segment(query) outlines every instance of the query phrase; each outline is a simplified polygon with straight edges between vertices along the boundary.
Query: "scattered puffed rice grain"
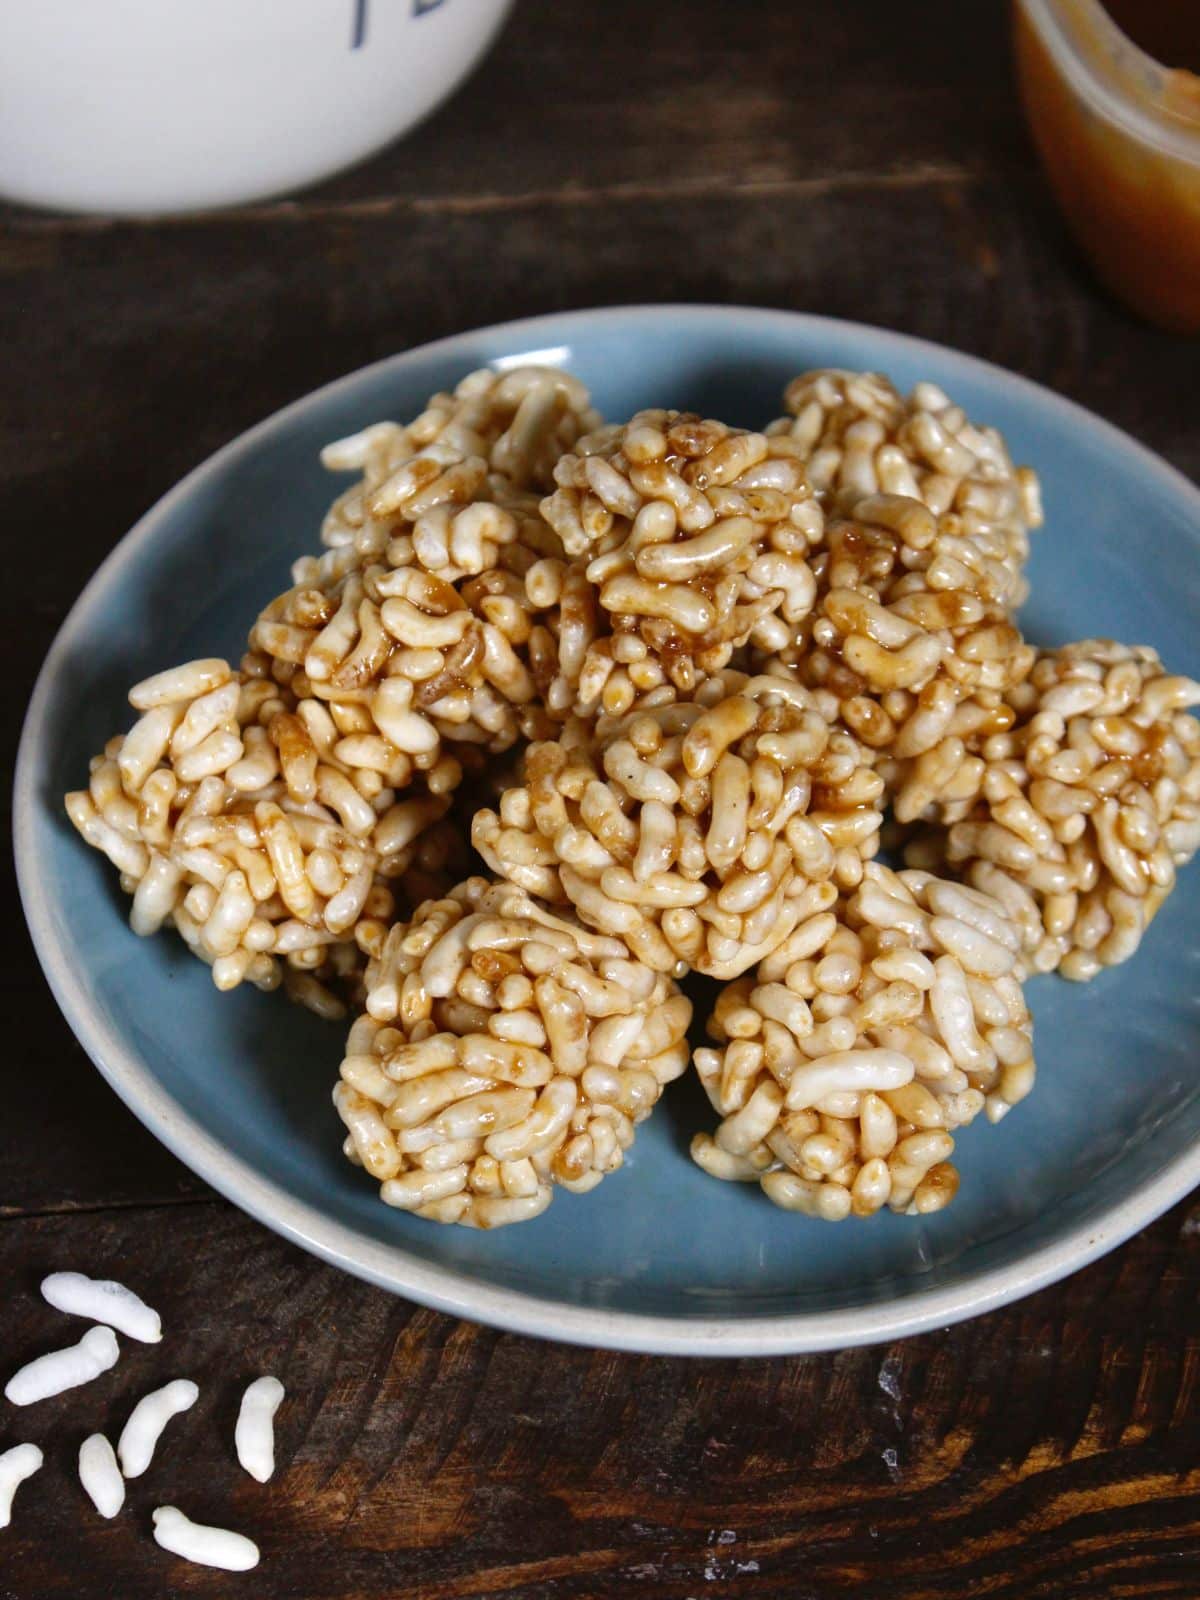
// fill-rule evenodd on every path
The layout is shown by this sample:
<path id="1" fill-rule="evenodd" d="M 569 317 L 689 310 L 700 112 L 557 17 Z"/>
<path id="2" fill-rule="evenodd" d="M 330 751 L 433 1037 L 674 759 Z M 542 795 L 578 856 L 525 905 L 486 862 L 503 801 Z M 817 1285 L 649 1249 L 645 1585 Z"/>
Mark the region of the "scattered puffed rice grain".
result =
<path id="1" fill-rule="evenodd" d="M 140 1342 L 153 1343 L 162 1340 L 161 1321 L 158 1313 L 144 1303 L 133 1291 L 113 1280 L 96 1280 L 76 1272 L 56 1272 L 45 1278 L 41 1286 L 42 1295 L 51 1306 L 65 1313 L 83 1316 L 94 1322 L 107 1325 Z"/>
<path id="2" fill-rule="evenodd" d="M 5 1387 L 5 1397 L 15 1405 L 27 1405 L 91 1381 L 115 1365 L 119 1355 L 119 1346 L 112 1328 L 98 1325 L 88 1330 L 76 1345 L 50 1352 L 30 1362 L 16 1372 Z"/>
<path id="3" fill-rule="evenodd" d="M 193 1563 L 230 1571 L 245 1571 L 254 1568 L 260 1560 L 259 1548 L 248 1538 L 231 1530 L 195 1523 L 176 1507 L 168 1505 L 153 1510 L 154 1538 L 161 1547 Z"/>
<path id="4" fill-rule="evenodd" d="M 194 1405 L 199 1393 L 197 1385 L 191 1380 L 175 1380 L 143 1397 L 135 1406 L 119 1437 L 118 1448 L 122 1472 L 127 1479 L 140 1476 L 149 1466 L 159 1439 L 169 1420 Z"/>
<path id="5" fill-rule="evenodd" d="M 39 1447 L 31 1443 L 21 1443 L 0 1454 L 0 1529 L 7 1527 L 11 1520 L 11 1511 L 14 1495 L 20 1484 L 37 1472 L 43 1464 L 43 1454 Z"/>
<path id="6" fill-rule="evenodd" d="M 101 1517 L 111 1518 L 119 1512 L 125 1500 L 124 1482 L 111 1444 L 105 1435 L 97 1433 L 85 1439 L 80 1448 L 78 1462 L 80 1482 Z"/>
<path id="7" fill-rule="evenodd" d="M 267 1482 L 273 1474 L 275 1465 L 273 1418 L 286 1393 L 283 1386 L 274 1376 L 263 1376 L 250 1383 L 243 1396 L 235 1429 L 235 1446 L 239 1462 L 250 1475 L 260 1482 Z"/>

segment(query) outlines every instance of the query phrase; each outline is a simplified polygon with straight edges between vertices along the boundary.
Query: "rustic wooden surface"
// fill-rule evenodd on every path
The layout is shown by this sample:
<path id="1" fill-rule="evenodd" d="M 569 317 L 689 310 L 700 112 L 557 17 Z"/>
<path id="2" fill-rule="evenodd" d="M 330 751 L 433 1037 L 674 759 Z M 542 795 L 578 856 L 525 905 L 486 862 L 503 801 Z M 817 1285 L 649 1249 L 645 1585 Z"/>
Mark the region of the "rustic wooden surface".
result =
<path id="1" fill-rule="evenodd" d="M 783 1600 L 1009 1600 L 1200 1595 L 1200 1205 L 1181 1206 L 1102 1262 L 1005 1312 L 889 1347 L 789 1360 L 703 1364 L 575 1351 L 463 1325 L 382 1295 L 317 1263 L 230 1209 L 155 1144 L 101 1083 L 56 1011 L 23 934 L 0 974 L 10 1038 L 0 1132 L 0 1276 L 6 1365 L 47 1348 L 63 1326 L 36 1298 L 38 1275 L 59 1264 L 135 1275 L 173 1324 L 170 1357 L 140 1350 L 93 1388 L 0 1422 L 0 1446 L 27 1434 L 55 1441 L 0 1544 L 2 1600 L 252 1594 L 272 1600 L 598 1600 L 609 1595 L 779 1597 Z M 278 405 L 365 360 L 466 326 L 563 307 L 658 298 L 746 301 L 853 317 L 925 335 L 988 356 L 1084 401 L 1200 477 L 1194 386 L 1198 347 L 1143 327 L 1099 291 L 1067 243 L 1039 180 L 1015 108 L 1002 6 L 868 4 L 610 0 L 601 8 L 522 0 L 498 50 L 468 86 L 414 137 L 360 169 L 296 199 L 196 219 L 151 223 L 62 218 L 0 208 L 0 511 L 11 575 L 3 590 L 4 736 L 11 749 L 35 668 L 91 569 L 143 509 L 212 449 Z M 112 1427 L 142 1388 L 190 1370 L 219 1374 L 186 1426 L 187 1450 L 168 1451 L 113 1524 L 87 1514 L 71 1476 L 73 1444 L 87 1426 Z M 149 1507 L 177 1493 L 200 1516 L 244 1525 L 262 1539 L 264 1563 L 251 1579 L 231 1579 L 170 1560 L 148 1538 Z M 280 1473 L 264 1490 L 239 1473 L 228 1449 L 237 1379 L 275 1370 L 293 1395 L 280 1420 Z"/>

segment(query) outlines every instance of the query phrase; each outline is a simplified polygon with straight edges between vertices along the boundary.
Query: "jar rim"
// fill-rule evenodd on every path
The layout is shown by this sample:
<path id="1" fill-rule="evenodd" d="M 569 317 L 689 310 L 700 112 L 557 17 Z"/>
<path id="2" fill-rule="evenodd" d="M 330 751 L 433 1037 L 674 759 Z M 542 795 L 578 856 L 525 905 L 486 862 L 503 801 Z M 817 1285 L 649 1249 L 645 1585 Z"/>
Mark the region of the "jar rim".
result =
<path id="1" fill-rule="evenodd" d="M 1200 123 L 1188 124 L 1161 103 L 1170 69 L 1154 59 L 1124 32 L 1098 0 L 1017 0 L 1018 7 L 1075 93 L 1096 113 L 1144 143 L 1184 161 L 1200 164 Z M 1139 78 L 1149 93 L 1135 96 L 1128 86 Z"/>

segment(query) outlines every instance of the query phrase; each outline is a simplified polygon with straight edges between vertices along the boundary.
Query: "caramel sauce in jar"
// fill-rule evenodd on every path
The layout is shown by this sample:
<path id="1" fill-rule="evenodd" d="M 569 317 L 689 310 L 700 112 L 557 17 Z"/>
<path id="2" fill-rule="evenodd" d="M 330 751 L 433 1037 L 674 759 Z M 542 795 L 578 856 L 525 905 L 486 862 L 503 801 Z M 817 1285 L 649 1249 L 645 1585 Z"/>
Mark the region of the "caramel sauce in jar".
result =
<path id="1" fill-rule="evenodd" d="M 1023 97 L 1034 138 L 1065 217 L 1105 284 L 1135 309 L 1158 324 L 1185 332 L 1200 332 L 1200 79 L 1187 64 L 1200 65 L 1200 6 L 1156 0 L 1113 0 L 1107 11 L 1095 0 L 1017 0 L 1015 11 L 1016 54 Z M 1141 41 L 1176 58 L 1161 64 L 1143 50 Z M 1109 10 L 1133 32 L 1132 38 L 1122 31 Z"/>

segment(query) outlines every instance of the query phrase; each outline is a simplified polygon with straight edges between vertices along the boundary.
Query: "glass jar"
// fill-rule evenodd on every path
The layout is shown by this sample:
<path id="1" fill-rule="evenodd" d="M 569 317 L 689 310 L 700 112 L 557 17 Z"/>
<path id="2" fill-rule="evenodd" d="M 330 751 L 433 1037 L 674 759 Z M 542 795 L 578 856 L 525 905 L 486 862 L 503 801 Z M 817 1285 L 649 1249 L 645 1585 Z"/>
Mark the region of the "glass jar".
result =
<path id="1" fill-rule="evenodd" d="M 1066 219 L 1102 279 L 1117 294 L 1153 322 L 1181 331 L 1200 332 L 1200 78 L 1186 70 L 1161 65 L 1122 32 L 1097 0 L 1015 0 L 1015 31 L 1018 72 L 1027 115 L 1044 165 Z"/>

